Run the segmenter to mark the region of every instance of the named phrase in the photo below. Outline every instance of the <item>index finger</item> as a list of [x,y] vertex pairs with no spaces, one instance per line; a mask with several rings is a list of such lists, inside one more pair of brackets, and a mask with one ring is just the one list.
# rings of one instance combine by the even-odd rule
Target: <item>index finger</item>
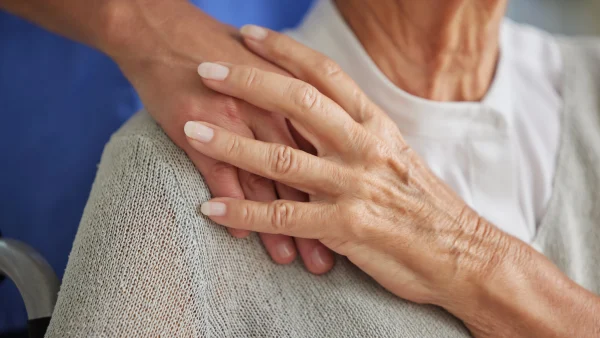
[[334,231],[339,216],[335,205],[323,202],[301,202],[282,200],[278,200],[267,202],[260,202],[227,198],[215,198],[202,204],[201,212],[217,223],[232,228],[266,233],[287,235],[297,237],[315,239],[321,239]]
[[252,51],[288,71],[297,78],[312,84],[319,90],[339,104],[356,122],[363,123],[376,115],[379,109],[366,95],[348,74],[344,72],[338,64],[323,54],[308,47],[288,36],[265,28],[253,25],[245,25],[240,30],[246,44]]
[[219,127],[203,122],[189,121],[184,128],[185,132],[189,139],[191,145],[198,151],[214,159],[228,163],[234,166],[260,176],[280,182],[310,194],[325,193],[334,195],[343,193],[352,180],[344,167],[340,166],[329,160],[317,157],[297,149],[284,145],[269,143],[243,137]]
[[338,152],[348,151],[360,127],[339,105],[321,93],[313,86],[300,80],[246,66],[210,63],[206,62],[198,66],[198,71],[207,87],[217,91],[243,100],[253,105],[271,112],[280,113],[290,120],[302,135],[310,141],[317,149],[321,153],[332,148]]

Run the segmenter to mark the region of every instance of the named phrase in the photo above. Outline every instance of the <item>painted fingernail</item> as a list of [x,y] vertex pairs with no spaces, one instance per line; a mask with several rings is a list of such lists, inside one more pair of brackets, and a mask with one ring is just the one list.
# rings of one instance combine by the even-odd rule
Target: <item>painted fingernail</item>
[[245,26],[241,27],[240,32],[244,37],[255,40],[263,40],[267,37],[268,31],[264,28],[254,25],[243,25]]
[[277,253],[282,259],[286,259],[292,256],[294,252],[291,244],[287,242],[283,242],[283,243],[278,244],[277,249],[276,247]]
[[185,124],[184,129],[185,134],[190,138],[204,143],[209,142],[213,138],[214,134],[214,130],[201,123],[190,121]]
[[204,202],[201,206],[201,213],[207,216],[224,216],[226,212],[226,206],[224,203],[218,202],[213,202],[207,201],[209,202]]
[[202,77],[206,79],[217,80],[224,80],[228,76],[229,72],[229,68],[223,65],[215,63],[207,62],[203,62],[198,67],[198,74]]
[[332,263],[332,259],[331,255],[325,248],[321,246],[317,246],[313,251],[311,255],[311,257],[313,264],[317,266],[318,268],[322,268],[329,267]]

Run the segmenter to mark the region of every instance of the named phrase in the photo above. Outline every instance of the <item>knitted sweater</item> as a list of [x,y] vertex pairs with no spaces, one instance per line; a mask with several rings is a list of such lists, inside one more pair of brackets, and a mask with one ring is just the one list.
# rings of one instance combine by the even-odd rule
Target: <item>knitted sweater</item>
[[[140,112],[119,130],[106,146],[92,191],[76,237],[47,337],[115,336],[208,337],[355,337],[378,336],[403,337],[468,337],[469,333],[461,322],[441,308],[414,304],[395,297],[342,257],[338,257],[335,269],[322,276],[310,275],[299,261],[287,266],[276,265],[268,257],[256,235],[244,240],[231,238],[224,228],[213,223],[199,213],[199,205],[210,198],[210,193],[201,176],[181,149],[177,148],[145,112]],[[563,129],[552,198],[533,244],[540,249],[569,277],[596,294],[600,293],[600,208],[595,207],[600,201],[600,42],[593,40],[569,40],[562,43],[565,64]]]

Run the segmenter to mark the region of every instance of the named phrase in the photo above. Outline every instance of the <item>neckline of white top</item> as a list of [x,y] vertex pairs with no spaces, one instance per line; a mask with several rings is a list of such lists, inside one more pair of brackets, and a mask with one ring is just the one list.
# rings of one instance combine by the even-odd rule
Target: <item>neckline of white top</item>
[[[326,48],[315,46],[310,47],[323,51],[336,61],[353,78],[361,78],[362,88],[372,100],[381,104],[383,110],[391,114],[403,134],[409,136],[419,136],[431,138],[453,138],[468,134],[472,138],[482,138],[503,136],[509,124],[513,123],[514,112],[513,105],[514,100],[512,91],[509,90],[511,81],[507,63],[510,58],[509,51],[501,51],[498,62],[495,75],[488,91],[480,102],[441,102],[424,99],[411,94],[399,88],[386,77],[373,61],[335,6],[330,0],[317,2],[309,14],[298,28],[291,32],[292,36],[296,35],[303,36],[303,40],[311,42],[318,41],[336,44]],[[506,25],[501,26],[501,41],[506,37]],[[321,35],[319,39],[309,37],[315,34]],[[322,36],[329,35],[329,39]]]

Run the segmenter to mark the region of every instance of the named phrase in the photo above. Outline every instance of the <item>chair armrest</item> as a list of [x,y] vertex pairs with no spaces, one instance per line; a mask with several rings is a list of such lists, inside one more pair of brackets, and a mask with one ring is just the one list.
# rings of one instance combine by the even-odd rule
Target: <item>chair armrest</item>
[[25,304],[29,320],[32,320],[51,316],[54,306],[56,302],[60,283],[56,275],[50,266],[42,256],[29,246],[19,241],[4,238],[0,238],[0,274],[3,274],[14,282],[20,292]]

